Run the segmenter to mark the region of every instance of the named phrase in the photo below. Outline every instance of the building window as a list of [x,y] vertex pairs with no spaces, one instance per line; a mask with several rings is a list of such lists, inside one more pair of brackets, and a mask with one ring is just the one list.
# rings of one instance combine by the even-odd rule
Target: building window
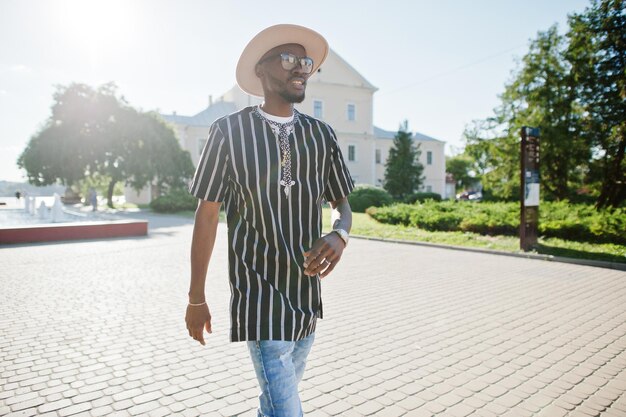
[[313,109],[314,117],[317,118],[322,118],[323,116],[323,105],[322,101],[318,100],[314,100],[313,103]]
[[426,185],[426,192],[430,192],[428,193],[432,192],[432,186],[428,185],[427,187]]
[[348,104],[347,107],[347,119],[348,121],[352,121],[356,120],[356,108],[355,104]]
[[375,152],[375,162],[376,164],[380,164],[381,162],[381,151],[380,149],[376,149]]
[[432,151],[427,151],[427,165],[432,165]]
[[349,145],[348,148],[348,160],[353,162],[356,161],[356,145]]
[[199,138],[197,142],[198,142],[198,155],[201,155],[205,145],[207,141],[207,138]]

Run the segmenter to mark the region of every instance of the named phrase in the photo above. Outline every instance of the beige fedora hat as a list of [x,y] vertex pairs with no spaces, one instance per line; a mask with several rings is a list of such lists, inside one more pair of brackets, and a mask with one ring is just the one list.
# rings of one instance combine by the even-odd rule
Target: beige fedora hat
[[239,59],[236,69],[236,79],[239,86],[244,92],[254,96],[263,97],[263,89],[260,80],[256,75],[255,70],[255,66],[264,54],[275,47],[286,44],[299,44],[303,46],[307,55],[312,58],[314,63],[312,73],[318,69],[327,57],[329,49],[328,43],[324,37],[318,33],[305,27],[291,24],[279,24],[267,28],[258,33],[247,45],[244,49]]

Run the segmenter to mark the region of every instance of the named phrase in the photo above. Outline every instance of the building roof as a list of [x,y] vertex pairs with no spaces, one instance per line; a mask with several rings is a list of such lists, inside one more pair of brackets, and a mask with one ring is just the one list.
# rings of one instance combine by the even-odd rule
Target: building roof
[[[372,84],[351,65],[337,53],[331,48],[329,52],[329,55],[333,56],[340,64],[345,66],[353,75],[360,83],[360,86],[370,90],[373,92],[375,92],[379,89]],[[323,71],[323,65],[322,68]]]
[[219,101],[212,104],[202,111],[193,116],[183,116],[174,114],[168,115],[163,114],[161,115],[166,121],[178,124],[190,126],[210,126],[213,122],[219,118],[237,111],[236,105],[232,102],[223,101]]
[[[390,131],[382,129],[374,125],[374,137],[381,139],[394,139],[397,132],[395,131]],[[418,141],[432,141],[445,143],[446,142],[431,137],[418,132],[413,132],[413,140]]]

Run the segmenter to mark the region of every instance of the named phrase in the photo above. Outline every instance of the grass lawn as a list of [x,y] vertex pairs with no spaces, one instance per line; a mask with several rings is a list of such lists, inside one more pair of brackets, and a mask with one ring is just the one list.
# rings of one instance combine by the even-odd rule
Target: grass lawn
[[[413,227],[383,224],[374,220],[364,213],[353,213],[352,235],[399,240],[413,241],[481,248],[510,252],[521,252],[519,248],[519,238],[510,236],[485,236],[473,233],[463,232],[432,232]],[[535,253],[581,259],[586,259],[610,261],[622,263],[626,263],[626,246],[614,244],[596,244],[570,241],[554,238],[539,238],[539,247]],[[330,231],[330,208],[324,208],[323,229],[326,232]]]

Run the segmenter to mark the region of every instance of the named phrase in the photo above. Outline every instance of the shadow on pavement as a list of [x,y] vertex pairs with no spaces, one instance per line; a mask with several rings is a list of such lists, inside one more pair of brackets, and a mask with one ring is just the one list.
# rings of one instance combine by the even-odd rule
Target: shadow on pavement
[[541,254],[578,259],[587,259],[620,263],[626,263],[624,256],[615,255],[603,253],[594,253],[586,251],[582,251],[551,246],[543,244],[539,244],[536,251]]

